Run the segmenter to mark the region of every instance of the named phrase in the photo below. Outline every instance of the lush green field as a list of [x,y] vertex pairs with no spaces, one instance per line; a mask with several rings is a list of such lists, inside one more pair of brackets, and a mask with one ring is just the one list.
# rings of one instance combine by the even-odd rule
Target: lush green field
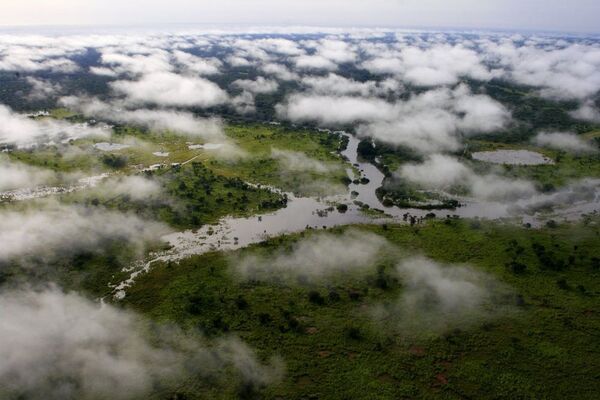
[[[268,283],[239,280],[231,268],[232,260],[244,255],[276,253],[309,233],[276,238],[233,254],[213,253],[193,257],[178,264],[163,265],[142,276],[125,298],[124,305],[140,311],[158,321],[171,322],[215,336],[233,332],[258,350],[262,357],[281,356],[286,364],[286,374],[283,381],[260,392],[258,398],[398,399],[403,398],[479,398],[532,399],[549,398],[594,399],[599,391],[600,357],[598,298],[600,294],[598,249],[600,245],[598,219],[579,224],[534,230],[496,223],[464,220],[433,221],[423,226],[366,226],[359,229],[381,235],[394,245],[397,252],[388,253],[364,273],[351,274],[325,283]],[[393,266],[400,258],[419,253],[444,263],[465,263],[494,276],[514,291],[516,300],[510,312],[478,324],[440,333],[402,334],[398,324],[374,322],[370,312],[371,306],[396,299],[403,291],[403,282],[392,277]],[[188,398],[232,398],[231,387],[222,392],[199,381],[180,389]]]

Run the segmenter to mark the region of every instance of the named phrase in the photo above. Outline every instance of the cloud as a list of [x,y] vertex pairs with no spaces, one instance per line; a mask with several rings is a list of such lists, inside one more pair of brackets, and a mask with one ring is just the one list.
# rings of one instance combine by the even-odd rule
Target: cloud
[[133,104],[155,104],[165,106],[192,106],[209,107],[222,104],[228,101],[228,95],[218,85],[205,79],[194,77],[183,76],[168,72],[158,72],[143,75],[141,78],[135,81],[117,81],[110,84],[117,93],[124,94],[129,102]]
[[220,67],[222,66],[222,62],[216,58],[204,59],[182,51],[174,50],[173,55],[177,63],[181,64],[185,71],[195,73],[202,75],[214,75],[220,73]]
[[22,115],[15,113],[9,108],[0,104],[0,143],[8,143],[15,144],[20,147],[29,147],[41,143],[60,141],[66,141],[79,138],[92,136],[103,137],[109,137],[111,130],[106,126],[91,126],[85,123],[73,124],[65,121],[48,118],[38,119],[32,119]]
[[274,361],[270,366],[261,364],[252,350],[235,338],[223,338],[211,343],[204,343],[200,337],[173,327],[153,327],[136,314],[108,305],[101,306],[73,293],[65,293],[54,287],[40,290],[19,290],[5,291],[0,294],[0,307],[4,314],[0,327],[0,382],[1,390],[5,395],[33,399],[98,398],[126,399],[150,396],[158,387],[174,390],[187,378],[200,376],[205,378],[221,374],[226,370],[233,370],[241,381],[258,386],[266,385],[278,379],[281,373],[281,365]]
[[135,201],[146,201],[153,197],[161,195],[162,189],[159,183],[151,179],[140,176],[124,176],[107,182],[97,189],[105,196],[111,197],[125,195]]
[[[117,75],[127,75],[134,76],[146,74],[165,72],[170,72],[173,68],[170,62],[170,56],[168,52],[160,49],[153,49],[150,54],[124,54],[125,50],[121,50],[113,48],[103,49],[101,56],[101,63],[108,66]],[[99,71],[105,75],[109,75],[106,69],[96,70],[96,74]]]
[[278,160],[283,168],[289,171],[324,173],[331,172],[339,168],[337,166],[325,163],[309,157],[305,153],[273,148],[271,150],[271,157]]
[[378,92],[377,83],[373,81],[361,82],[346,78],[336,74],[331,73],[326,76],[306,76],[302,78],[301,83],[309,87],[311,91],[319,94],[328,95],[338,95],[357,94],[365,97]]
[[299,75],[294,72],[290,71],[290,69],[284,65],[275,63],[268,63],[260,66],[260,70],[266,74],[275,76],[277,79],[285,81],[294,81],[300,79]]
[[32,100],[42,100],[53,97],[60,93],[63,90],[60,84],[53,83],[49,81],[36,78],[32,77],[27,77],[26,80],[31,86],[30,92],[27,97]]
[[255,99],[254,94],[248,91],[244,91],[238,95],[232,98],[232,104],[237,113],[242,114],[250,114],[256,112]]
[[350,44],[344,41],[340,40],[322,39],[316,47],[316,53],[318,57],[322,57],[331,61],[337,64],[354,62],[357,58],[357,54]]
[[459,134],[485,133],[503,129],[511,119],[509,111],[501,104],[484,95],[474,95],[462,84],[452,90],[445,88],[430,90],[418,95],[413,95],[408,101],[396,103],[393,111],[383,120],[362,124],[357,129],[357,135],[364,137],[370,137],[390,144],[401,145],[414,149],[422,153],[429,153],[447,150],[457,150],[460,145]]
[[402,281],[403,287],[399,300],[376,307],[374,311],[375,317],[394,329],[409,333],[427,332],[440,333],[455,328],[464,328],[499,316],[510,309],[510,291],[491,276],[466,266],[444,265],[423,257],[416,257],[402,261],[397,267],[396,272]]
[[395,110],[394,105],[383,100],[371,98],[365,98],[345,96],[335,96],[294,94],[287,98],[285,103],[276,105],[276,110],[280,118],[288,119],[294,121],[316,121],[325,124],[345,124],[357,121],[368,121],[382,119],[390,119],[394,114]]
[[225,140],[225,136],[222,121],[216,118],[199,118],[188,112],[156,109],[139,109],[131,110],[125,109],[123,104],[117,103],[113,105],[94,98],[69,96],[60,98],[61,104],[84,114],[89,117],[101,118],[116,122],[132,124],[145,127],[155,132],[170,131],[179,134],[183,134],[208,140]]
[[30,166],[19,162],[11,162],[4,157],[0,157],[0,192],[3,191],[17,189],[27,187],[33,187],[48,183],[55,177],[54,173],[51,171]]
[[553,148],[559,150],[563,150],[575,153],[588,153],[598,151],[591,144],[575,134],[564,132],[552,132],[554,133],[539,132],[533,139],[534,143],[539,146]]
[[579,108],[569,113],[572,117],[580,120],[597,123],[600,123],[600,110],[595,106],[594,101],[588,100],[581,104]]
[[68,58],[83,51],[83,49],[68,49],[55,46],[50,43],[48,46],[32,45],[28,43],[21,45],[13,42],[8,45],[0,46],[0,70],[10,71],[27,72],[48,71],[60,73],[71,73],[76,71],[80,68],[76,63]]
[[329,71],[336,70],[338,67],[336,63],[327,58],[320,55],[303,55],[295,58],[295,64],[298,69],[303,70],[325,70]]
[[273,52],[288,56],[292,56],[301,55],[305,53],[305,51],[299,47],[298,43],[292,40],[285,39],[281,38],[269,38],[267,39],[260,39],[255,41],[256,45],[257,45],[270,52]]
[[247,67],[252,65],[252,63],[247,59],[243,57],[237,56],[233,55],[235,56],[230,56],[226,58],[226,62],[230,65],[234,67]]
[[543,88],[540,92],[544,97],[563,99],[585,99],[592,96],[600,90],[600,47],[583,43],[576,43],[565,46],[560,44],[555,41],[545,46],[532,42],[518,45],[508,40],[502,40],[498,42],[490,41],[485,42],[483,49],[490,60],[498,64],[503,70],[503,76],[518,83]]
[[37,209],[25,209],[20,212],[14,211],[8,209],[0,211],[0,218],[3,222],[0,227],[0,242],[4,244],[0,249],[0,260],[21,259],[43,255],[49,260],[75,251],[97,251],[100,243],[108,240],[125,241],[133,248],[142,250],[146,242],[159,240],[160,236],[170,230],[161,223],[143,220],[134,215],[101,209],[88,208],[81,206],[70,206],[50,203],[44,206],[37,203]]
[[531,182],[518,179],[509,179],[493,173],[483,175],[479,175],[469,168],[452,157],[439,154],[433,154],[420,164],[405,164],[398,170],[401,178],[420,185],[428,189],[446,191],[455,186],[465,186],[471,195],[482,200],[511,200],[530,197],[537,192]]
[[480,55],[474,50],[465,48],[462,44],[455,45],[439,44],[428,48],[422,49],[416,46],[404,46],[399,53],[391,53],[388,58],[377,57],[363,63],[363,67],[374,73],[385,73],[398,75],[405,81],[418,86],[432,86],[456,84],[462,76],[480,80],[490,80],[494,75],[483,64]]
[[311,235],[294,243],[289,251],[281,252],[268,256],[251,255],[238,260],[232,260],[232,264],[236,271],[243,279],[272,281],[304,278],[312,281],[326,279],[341,273],[350,272],[366,268],[378,259],[388,245],[385,239],[377,235],[367,232],[355,230],[350,230],[340,234],[320,233]]
[[242,79],[244,80],[237,80],[232,83],[232,86],[236,87],[255,94],[262,94],[271,93],[277,91],[279,86],[277,82],[273,80],[268,80],[263,77],[258,76],[255,80]]

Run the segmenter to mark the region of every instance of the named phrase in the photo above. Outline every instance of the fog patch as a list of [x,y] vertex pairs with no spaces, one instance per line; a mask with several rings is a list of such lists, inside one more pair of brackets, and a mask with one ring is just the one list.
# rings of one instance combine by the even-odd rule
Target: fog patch
[[126,96],[127,101],[133,104],[153,104],[165,106],[180,106],[187,107],[192,106],[209,107],[222,104],[228,101],[228,96],[219,86],[214,83],[203,78],[179,75],[169,72],[156,72],[143,75],[137,80],[133,81],[123,80],[113,82],[109,85],[117,92]]
[[600,123],[600,110],[596,106],[593,101],[588,100],[581,104],[579,108],[569,113],[572,117],[580,120],[597,123]]
[[168,232],[169,228],[161,223],[144,220],[132,214],[74,205],[63,205],[52,202],[41,204],[36,204],[36,209],[27,208],[19,212],[8,210],[0,210],[0,243],[4,243],[0,250],[0,261],[9,260],[13,258],[41,257],[51,259],[62,257],[66,254],[81,251],[97,251],[103,242],[118,241],[127,242],[132,248],[142,251],[146,243],[159,240],[162,235]]
[[255,80],[243,79],[237,80],[232,83],[233,87],[239,88],[254,94],[264,94],[271,93],[277,91],[279,86],[277,82],[273,80],[268,80],[263,77],[258,76]]
[[54,399],[103,398],[126,399],[149,396],[158,389],[175,390],[186,378],[197,377],[208,378],[231,370],[245,384],[263,386],[278,380],[282,371],[281,363],[275,360],[263,365],[253,351],[237,338],[222,338],[210,343],[205,341],[198,335],[184,332],[174,327],[158,327],[152,325],[134,313],[108,305],[101,306],[73,293],[65,293],[54,287],[41,290],[13,290],[0,293],[0,307],[4,313],[0,326],[0,381],[1,391],[10,396],[23,396],[30,399]]
[[159,183],[151,179],[140,176],[128,176],[124,177],[120,177],[107,182],[97,189],[105,196],[113,197],[118,196],[125,196],[134,201],[142,201],[149,200],[154,197],[158,197],[162,193],[162,189]]
[[217,118],[199,118],[188,112],[169,110],[136,109],[132,110],[126,109],[123,104],[112,104],[93,98],[71,96],[60,98],[61,104],[78,111],[89,117],[101,118],[116,122],[127,123],[148,128],[155,132],[172,132],[176,134],[202,138],[208,140],[224,140],[225,136],[222,121]]
[[588,142],[575,134],[564,132],[556,132],[550,133],[540,132],[533,140],[534,143],[539,146],[552,148],[558,150],[562,150],[575,153],[590,153],[595,152],[598,150]]
[[393,329],[404,333],[415,334],[426,332],[433,333],[440,333],[457,328],[466,328],[498,317],[510,310],[514,300],[509,289],[490,275],[476,270],[467,266],[445,265],[423,257],[417,257],[402,261],[396,268],[396,272],[403,286],[402,293],[398,299],[389,303],[378,305],[373,311],[375,318]]
[[34,119],[25,116],[14,112],[9,108],[0,104],[0,143],[8,143],[17,145],[19,147],[31,147],[40,144],[45,144],[59,141],[64,142],[74,139],[85,137],[106,137],[110,136],[111,129],[107,126],[91,126],[85,123],[74,124],[65,121],[48,118]]
[[18,162],[11,162],[5,157],[0,157],[0,191],[10,190],[28,187],[33,187],[46,184],[55,179],[56,177],[53,171],[34,167]]
[[342,234],[322,233],[313,234],[292,244],[289,249],[268,256],[260,255],[249,255],[237,260],[232,260],[231,263],[236,272],[243,280],[274,281],[283,280],[296,281],[300,279],[310,281],[317,281],[331,278],[341,273],[348,273],[367,268],[377,260],[388,246],[387,240],[379,236],[368,232],[354,230],[348,230]]
[[512,200],[531,196],[536,193],[533,183],[523,180],[506,178],[494,173],[479,175],[462,163],[452,157],[439,154],[430,155],[422,164],[405,164],[399,169],[398,173],[401,178],[420,185],[425,188],[442,191],[449,191],[456,187],[464,188],[474,197],[483,200]]
[[271,157],[278,160],[284,169],[291,171],[323,173],[328,173],[339,169],[339,167],[330,163],[327,163],[308,157],[305,153],[273,148],[271,150]]

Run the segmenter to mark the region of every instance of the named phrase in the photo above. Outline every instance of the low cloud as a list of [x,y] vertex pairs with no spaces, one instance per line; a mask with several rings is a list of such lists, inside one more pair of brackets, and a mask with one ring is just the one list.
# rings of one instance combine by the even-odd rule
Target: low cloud
[[338,166],[326,163],[309,157],[305,153],[286,150],[282,150],[274,148],[271,149],[271,157],[278,160],[283,168],[289,171],[325,173],[331,172],[340,168]]
[[572,117],[580,120],[597,123],[600,123],[600,111],[593,101],[587,100],[581,104],[579,108],[569,113]]
[[268,80],[263,77],[258,76],[255,80],[250,80],[246,79],[242,80],[237,80],[232,83],[233,87],[239,88],[254,94],[262,94],[271,93],[277,91],[279,86],[277,82],[273,80]]
[[531,196],[536,193],[535,187],[531,182],[518,179],[509,179],[493,173],[482,175],[478,175],[471,169],[452,157],[439,154],[430,155],[422,164],[404,164],[398,172],[401,178],[420,185],[428,189],[445,191],[457,186],[464,187],[473,196],[481,200],[512,200]]
[[376,307],[374,311],[375,317],[393,329],[408,333],[418,333],[423,332],[442,333],[453,328],[465,328],[494,318],[509,310],[514,298],[506,287],[489,275],[466,266],[444,265],[423,257],[417,257],[402,261],[397,267],[396,272],[403,285],[402,292],[399,299],[390,303]]
[[123,80],[112,82],[110,85],[117,93],[125,95],[127,101],[133,104],[153,104],[165,106],[180,106],[187,107],[191,106],[210,107],[228,102],[228,96],[219,86],[212,82],[202,78],[179,75],[168,72],[157,72],[143,75],[137,80],[133,81]]
[[113,197],[116,196],[126,196],[135,201],[144,201],[160,195],[162,191],[162,189],[159,183],[151,179],[140,176],[125,176],[107,182],[97,189],[105,196]]
[[305,279],[312,281],[326,279],[341,273],[350,272],[369,267],[380,257],[388,245],[385,239],[372,233],[355,230],[349,230],[342,234],[319,233],[311,235],[294,243],[288,251],[284,251],[268,256],[253,255],[245,257],[240,260],[231,260],[236,271],[243,279],[264,281]]
[[278,380],[282,370],[281,363],[275,360],[270,364],[262,364],[251,349],[236,338],[224,338],[208,343],[198,335],[184,332],[174,327],[157,327],[151,325],[136,314],[108,305],[101,306],[73,293],[65,293],[54,287],[40,290],[13,290],[0,293],[0,307],[4,313],[0,327],[0,391],[6,395],[31,399],[98,398],[125,399],[146,397],[155,392],[157,387],[174,391],[186,378],[197,377],[210,378],[232,370],[241,382],[259,387]]
[[304,55],[296,58],[295,61],[296,68],[303,70],[321,70],[332,71],[337,69],[338,67],[336,63],[325,57],[318,55]]
[[43,100],[57,96],[62,90],[62,88],[59,84],[53,83],[49,81],[36,78],[32,77],[26,77],[27,83],[31,85],[30,91],[27,97],[31,100]]
[[49,118],[35,119],[16,113],[6,106],[0,105],[0,143],[8,143],[17,145],[19,147],[29,147],[34,145],[60,141],[63,142],[73,139],[92,136],[101,137],[106,137],[110,136],[111,130],[108,126],[91,126],[85,123],[75,124],[64,121]]
[[294,94],[289,97],[285,103],[276,106],[276,110],[280,118],[288,119],[294,121],[316,121],[325,124],[345,124],[357,121],[369,121],[381,119],[390,119],[394,114],[394,105],[383,100],[370,98],[366,98],[343,96],[338,97],[322,95],[312,95]]
[[195,73],[201,75],[215,75],[220,73],[220,69],[222,65],[221,61],[215,58],[206,59],[198,57],[186,52],[175,50],[173,54],[176,61],[182,68],[186,72]]
[[222,121],[216,118],[199,118],[188,112],[156,109],[141,109],[127,110],[124,105],[118,103],[114,105],[92,98],[70,96],[59,99],[61,104],[84,114],[89,117],[101,118],[116,122],[132,124],[145,127],[156,132],[168,131],[213,141],[225,139]]
[[4,157],[0,157],[0,191],[10,190],[24,188],[29,188],[49,183],[55,178],[55,174],[49,170],[34,167],[18,162],[12,162]]
[[51,202],[45,205],[37,204],[35,209],[25,209],[19,212],[8,210],[0,211],[0,218],[3,222],[0,227],[0,242],[4,244],[0,249],[0,260],[4,261],[16,258],[23,259],[42,256],[48,259],[56,259],[72,252],[83,251],[97,251],[101,243],[109,241],[119,241],[126,242],[135,249],[142,250],[147,242],[159,240],[161,236],[170,230],[161,223],[141,219],[134,215],[101,209],[62,205]]
[[387,57],[377,57],[363,63],[363,67],[374,73],[385,73],[399,76],[404,81],[419,86],[435,86],[456,84],[462,76],[480,80],[490,80],[494,75],[483,63],[482,57],[474,50],[466,48],[461,44],[455,45],[440,44],[424,49],[415,46],[405,46],[397,53],[393,53]]
[[460,134],[486,133],[503,129],[511,119],[510,113],[504,106],[485,95],[473,95],[466,86],[460,85],[452,90],[446,88],[431,90],[415,96],[404,102],[397,102],[393,110],[385,119],[360,125],[357,129],[358,136],[373,138],[394,145],[402,145],[424,153],[430,153],[448,150],[453,151],[460,147]]
[[335,96],[312,94],[296,94],[289,96],[285,102],[276,106],[278,117],[295,121],[314,121],[331,126],[337,124],[362,123],[356,128],[359,136],[372,138],[395,145],[403,145],[425,153],[447,150],[457,150],[460,145],[459,134],[485,133],[503,129],[511,119],[510,113],[504,106],[485,95],[475,95],[463,84],[451,90],[446,88],[432,90],[413,96],[409,100],[392,103],[372,97]]
[[533,139],[533,143],[539,146],[553,148],[559,150],[563,150],[575,153],[589,153],[597,151],[590,143],[573,133],[561,132],[556,132],[550,133],[540,132]]

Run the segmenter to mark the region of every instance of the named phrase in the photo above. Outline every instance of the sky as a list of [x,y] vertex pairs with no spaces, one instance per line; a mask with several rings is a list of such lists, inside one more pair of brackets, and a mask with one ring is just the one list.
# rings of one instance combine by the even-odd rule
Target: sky
[[221,0],[166,0],[1,0],[0,25],[6,26],[37,25],[120,25],[187,24],[271,25],[346,26],[369,26],[407,28],[453,28],[580,32],[600,33],[600,1],[594,0],[386,0]]

